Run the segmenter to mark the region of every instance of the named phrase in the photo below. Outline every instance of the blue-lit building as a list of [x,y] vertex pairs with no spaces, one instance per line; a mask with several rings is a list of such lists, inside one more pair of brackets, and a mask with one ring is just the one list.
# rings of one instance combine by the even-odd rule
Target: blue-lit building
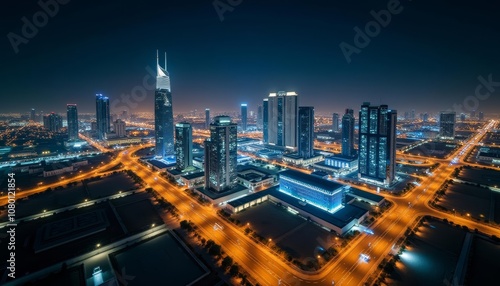
[[158,52],[157,54],[157,71],[155,97],[155,153],[156,157],[163,158],[175,155],[174,144],[174,125],[172,103],[172,98],[169,73],[167,72],[166,55],[165,56],[165,69],[159,65]]
[[280,183],[280,191],[288,194],[305,202],[330,211],[334,211],[340,208],[342,204],[344,189],[343,185],[294,170],[287,170],[279,173]]
[[343,157],[348,158],[353,158],[356,154],[354,147],[354,137],[355,121],[354,114],[352,109],[346,109],[345,113],[342,118],[342,143],[341,147],[342,147],[341,153]]
[[269,114],[268,109],[268,100],[266,97],[263,101],[262,114],[263,112],[263,128],[263,143],[267,143],[266,144],[269,142],[268,135]]
[[74,141],[78,140],[78,129],[79,131],[78,118],[77,105],[75,104],[67,104],[67,124],[68,138],[70,141]]
[[299,107],[298,120],[298,155],[304,159],[308,159],[314,157],[314,107],[310,106]]
[[243,131],[246,131],[247,129],[247,118],[248,114],[247,105],[248,104],[245,103],[241,104],[241,127]]
[[210,126],[210,139],[205,140],[205,188],[213,190],[216,192],[222,192],[230,189],[235,186],[237,178],[237,124],[232,122],[230,116],[215,116]]
[[263,114],[262,105],[258,105],[257,116],[257,129],[260,130],[262,129],[263,123]]
[[390,110],[387,105],[373,106],[368,102],[364,102],[359,113],[359,137],[358,178],[369,181],[388,185],[392,183],[395,178],[396,154],[396,135],[397,113],[395,110]]
[[97,138],[100,140],[106,140],[107,135],[110,131],[110,117],[109,102],[109,98],[100,94],[96,94],[96,126]]
[[192,153],[192,127],[190,123],[184,122],[176,124],[175,133],[175,142],[176,160],[177,168],[180,170],[184,170],[192,165],[193,156]]

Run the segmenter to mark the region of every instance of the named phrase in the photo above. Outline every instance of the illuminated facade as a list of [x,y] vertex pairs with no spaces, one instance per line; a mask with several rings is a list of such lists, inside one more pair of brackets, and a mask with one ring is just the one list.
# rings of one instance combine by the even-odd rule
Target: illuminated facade
[[268,144],[290,149],[297,149],[297,125],[298,103],[298,94],[295,92],[290,92],[280,91],[276,93],[270,93],[268,99],[268,123],[267,128]]
[[158,60],[158,52],[157,55],[157,75],[156,79],[155,102],[155,152],[156,156],[161,158],[171,156],[175,154],[174,145],[174,125],[172,103],[172,98],[169,74],[166,69],[166,54],[165,57],[165,68],[161,67]]
[[339,114],[337,113],[333,113],[332,118],[332,131],[334,132],[338,132],[339,130]]
[[241,104],[241,127],[243,131],[246,131],[247,129],[247,117],[248,115],[247,104]]
[[314,107],[309,106],[307,107],[299,107],[298,116],[298,133],[298,155],[304,159],[308,159],[314,156]]
[[211,125],[210,126],[210,139],[205,140],[205,188],[213,190],[217,192],[222,192],[230,189],[235,185],[237,177],[237,124],[233,123],[229,116],[215,116]]
[[176,124],[175,131],[175,143],[176,159],[177,169],[183,170],[193,165],[192,164],[193,157],[192,152],[192,127],[190,123],[184,122]]
[[107,135],[110,131],[110,119],[109,102],[109,98],[100,94],[96,94],[96,122],[97,126],[96,127],[97,137],[100,141],[106,139]]
[[269,119],[268,104],[268,100],[266,97],[263,101],[263,105],[262,110],[263,115],[262,121],[263,119],[263,142],[265,143],[269,143],[268,130]]
[[344,186],[340,184],[297,171],[293,170],[287,170],[279,173],[280,181],[280,191],[288,194],[301,200],[327,210],[332,211],[339,209],[342,205]]
[[210,127],[210,121],[211,123],[210,114],[210,110],[211,109],[207,108],[205,110],[205,129],[209,129]]
[[455,138],[455,129],[456,113],[454,112],[442,112],[440,113],[439,130],[439,136],[441,139],[445,139],[452,140]]
[[62,127],[62,117],[59,115],[53,112],[43,117],[44,128],[52,132],[59,132]]
[[346,109],[345,113],[342,118],[342,148],[341,152],[342,156],[347,158],[351,158],[355,156],[354,141],[355,118],[352,109]]
[[113,127],[115,135],[119,138],[124,137],[127,135],[126,132],[126,124],[123,120],[119,119],[117,119],[117,120],[113,122]]
[[364,102],[359,113],[359,138],[358,177],[361,179],[382,183],[386,185],[391,184],[395,177],[396,141],[396,131],[397,111],[388,109],[388,105],[371,106],[369,102]]
[[72,141],[78,140],[78,129],[79,131],[78,118],[77,105],[75,104],[67,104],[67,122],[68,138],[71,142]]

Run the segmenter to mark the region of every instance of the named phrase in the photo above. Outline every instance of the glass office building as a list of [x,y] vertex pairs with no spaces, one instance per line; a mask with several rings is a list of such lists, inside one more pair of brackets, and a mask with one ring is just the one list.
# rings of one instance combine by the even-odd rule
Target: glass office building
[[344,186],[340,184],[294,170],[287,170],[279,173],[280,181],[279,190],[303,201],[327,210],[330,211],[336,210],[342,206],[343,194]]
[[169,74],[166,69],[166,54],[165,57],[165,69],[159,65],[158,52],[157,54],[157,71],[155,97],[155,155],[162,158],[174,155],[175,154],[174,145],[174,125],[172,103],[172,98]]

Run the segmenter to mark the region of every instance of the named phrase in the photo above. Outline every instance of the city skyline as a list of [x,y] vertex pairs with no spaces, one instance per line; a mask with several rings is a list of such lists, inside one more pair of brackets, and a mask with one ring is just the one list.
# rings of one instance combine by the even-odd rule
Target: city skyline
[[485,0],[468,3],[424,0],[328,1],[268,1],[218,0],[193,2],[148,0],[140,1],[73,2],[68,0],[41,0],[30,3],[9,2],[1,29],[4,34],[0,94],[5,95],[0,108],[0,195],[5,203],[0,210],[1,246],[4,263],[1,285],[192,285],[346,285],[487,285],[496,279],[495,262],[500,256],[500,200],[500,76],[500,27],[496,5]]
[[[374,18],[373,14],[387,9],[387,0],[371,3],[331,4],[322,11],[313,4],[294,2],[283,4],[267,4],[264,12],[258,3],[243,3],[224,13],[222,22],[216,9],[210,3],[195,5],[155,3],[157,9],[150,13],[172,15],[160,23],[159,17],[138,18],[130,23],[115,21],[115,17],[101,17],[95,24],[79,17],[111,16],[114,4],[103,4],[99,12],[77,3],[61,5],[51,24],[40,28],[36,35],[26,43],[19,44],[16,54],[8,37],[3,42],[5,62],[11,70],[4,70],[2,75],[6,83],[0,91],[11,96],[0,111],[26,112],[33,107],[39,110],[63,112],[71,93],[71,103],[77,104],[81,113],[92,111],[92,104],[87,99],[98,92],[110,97],[111,113],[118,113],[124,105],[132,112],[152,111],[151,107],[154,100],[154,58],[151,54],[157,49],[166,50],[171,55],[169,69],[176,79],[176,113],[205,108],[229,110],[235,109],[241,102],[248,102],[249,110],[255,110],[265,95],[275,90],[292,90],[303,95],[300,105],[316,106],[317,112],[341,112],[345,107],[354,108],[364,101],[370,101],[378,104],[389,103],[400,111],[408,108],[406,98],[413,97],[412,108],[432,112],[453,109],[460,104],[465,112],[468,105],[487,114],[493,113],[500,99],[492,96],[485,102],[468,98],[475,95],[477,86],[486,83],[491,84],[479,93],[494,93],[500,74],[497,65],[492,62],[499,47],[498,24],[487,2],[462,6],[422,2],[400,3],[399,12],[391,15],[390,21],[361,49],[354,42],[356,27],[362,30]],[[28,18],[42,8],[36,5],[21,8],[13,4],[8,17],[5,34],[22,35],[23,15]],[[264,44],[272,39],[289,43],[286,51]],[[275,15],[285,15],[299,19],[296,23],[276,23]],[[121,9],[131,15],[137,7],[131,2],[124,2]],[[342,43],[360,49],[346,57],[346,49],[341,49]],[[111,47],[132,40],[142,43],[115,49]],[[159,38],[152,31],[166,29],[169,36]],[[66,78],[63,84],[53,86],[51,78]],[[75,44],[60,43],[63,35]],[[29,98],[31,103],[27,106],[17,98]],[[259,19],[250,18],[257,11],[263,12]],[[70,64],[80,67],[66,74]],[[112,29],[120,31],[107,38]],[[241,53],[231,52],[237,46]],[[96,49],[102,45],[110,47],[104,49]],[[27,72],[22,66],[31,66]],[[71,28],[76,32],[69,35]],[[137,92],[135,99],[130,95]]]

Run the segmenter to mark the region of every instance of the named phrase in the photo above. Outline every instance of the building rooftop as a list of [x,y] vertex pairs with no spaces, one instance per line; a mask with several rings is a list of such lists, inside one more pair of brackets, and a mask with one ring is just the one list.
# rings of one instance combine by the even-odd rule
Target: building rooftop
[[171,167],[176,165],[175,163],[167,164],[158,160],[154,159],[152,159],[147,162],[151,163],[154,166],[161,169]]
[[285,177],[287,177],[292,178],[313,186],[329,191],[334,191],[338,189],[343,187],[344,185],[331,181],[307,174],[298,171],[292,170],[287,170],[279,173],[280,178]]
[[269,194],[271,190],[275,189],[277,187],[273,187],[268,189],[245,196],[229,202],[227,204],[232,206],[235,208],[241,205],[243,205],[250,202],[255,200],[261,197],[263,197]]
[[234,184],[236,185],[232,188],[226,191],[219,193],[211,189],[207,189],[204,187],[197,188],[196,190],[210,198],[210,199],[215,200],[222,197],[227,196],[240,191],[247,189],[245,186],[238,184]]
[[348,224],[354,219],[358,219],[364,215],[367,211],[356,206],[346,205],[341,209],[333,214],[324,210],[309,204],[304,204],[304,202],[291,196],[279,191],[279,186],[276,186],[269,189],[269,195],[274,197],[287,203],[298,209],[300,209],[316,217],[340,228],[344,227]]
[[362,197],[374,202],[379,203],[385,199],[383,196],[378,195],[374,194],[358,189],[354,188],[350,188],[348,191],[348,193],[352,194],[358,197]]
[[197,178],[202,177],[204,176],[204,172],[202,171],[200,172],[193,173],[189,174],[180,176],[184,178],[188,180],[189,180]]

